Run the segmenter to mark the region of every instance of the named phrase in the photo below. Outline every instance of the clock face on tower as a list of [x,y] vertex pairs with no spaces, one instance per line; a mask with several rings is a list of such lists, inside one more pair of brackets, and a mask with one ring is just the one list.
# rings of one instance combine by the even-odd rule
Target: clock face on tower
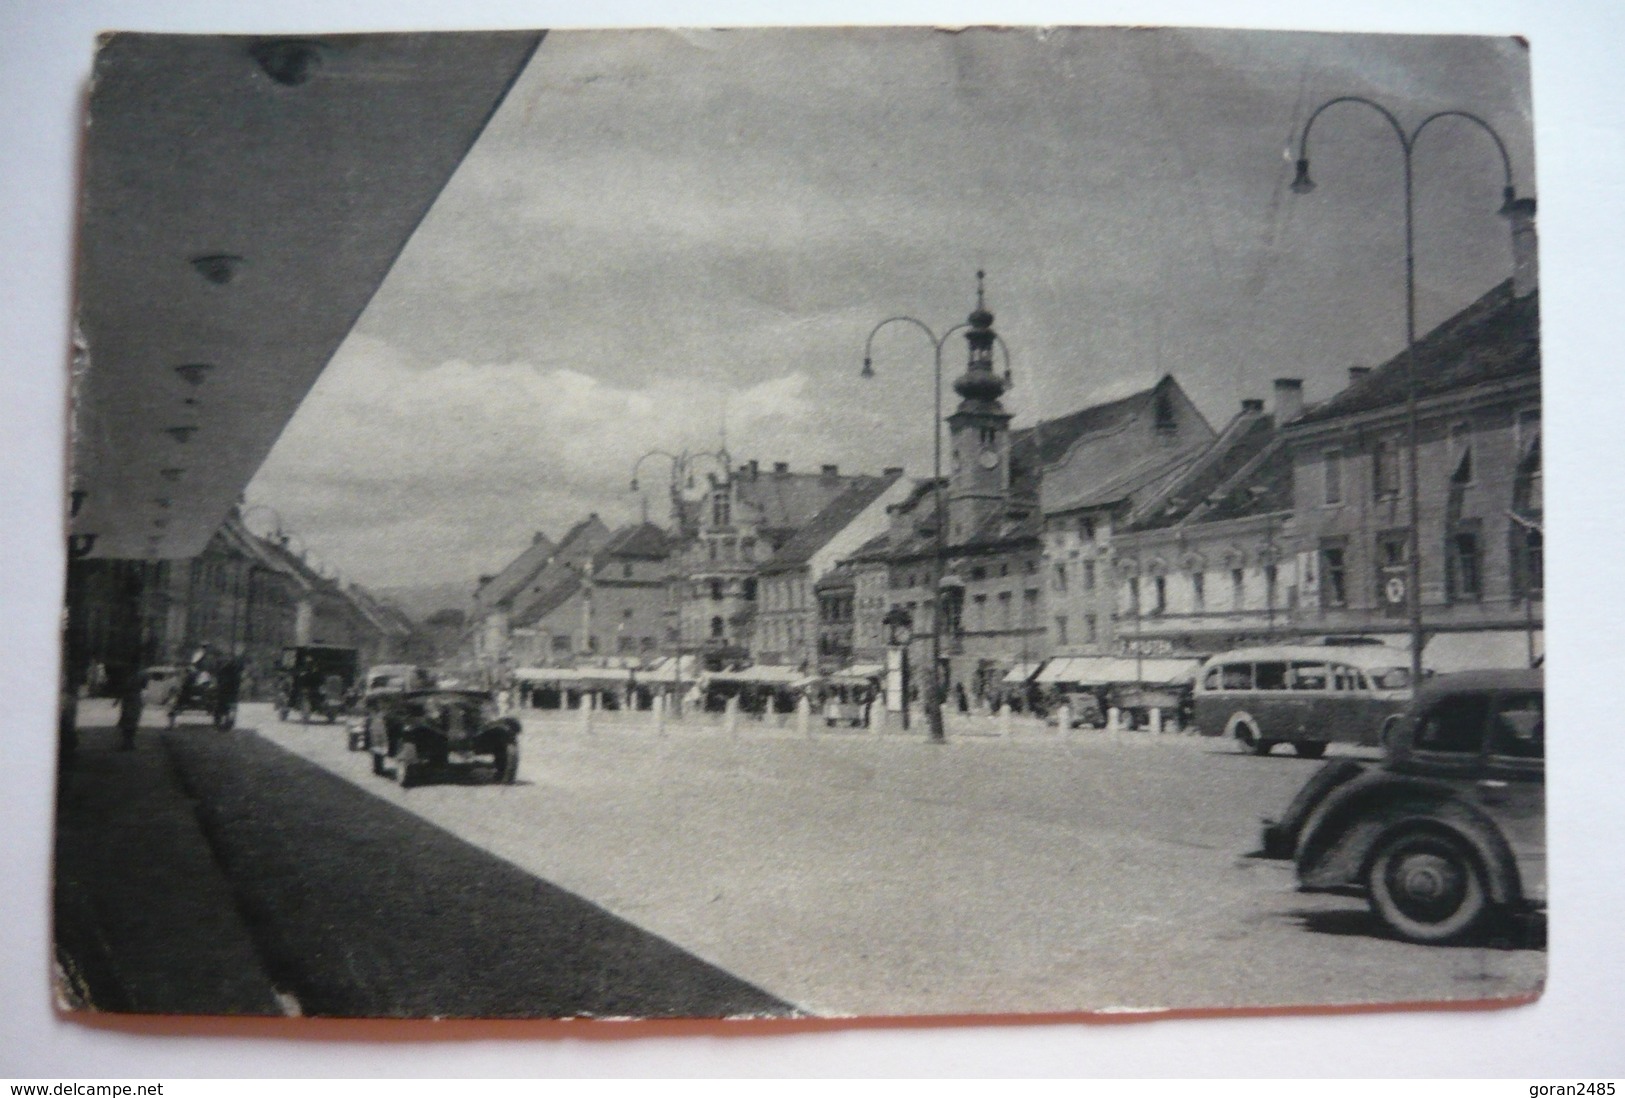
[[991,470],[997,467],[1000,461],[1000,456],[996,449],[983,449],[978,459],[981,466],[985,469]]

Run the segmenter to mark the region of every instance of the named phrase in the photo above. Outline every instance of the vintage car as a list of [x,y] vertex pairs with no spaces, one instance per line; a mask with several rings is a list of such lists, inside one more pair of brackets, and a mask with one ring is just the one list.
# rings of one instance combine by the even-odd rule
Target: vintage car
[[369,719],[389,698],[407,691],[433,688],[436,684],[434,676],[424,667],[406,664],[389,664],[370,667],[362,678],[358,711],[347,721],[347,745],[352,752],[366,748],[366,726]]
[[374,774],[391,775],[403,788],[413,786],[434,771],[443,771],[452,764],[467,765],[488,760],[497,782],[510,784],[516,780],[519,761],[519,722],[511,717],[501,717],[494,696],[488,691],[460,689],[407,690],[384,698],[367,720],[365,735]]
[[1425,683],[1395,729],[1380,763],[1370,765],[1346,758],[1326,763],[1300,790],[1280,820],[1264,822],[1262,857],[1295,860],[1300,890],[1365,895],[1374,913],[1401,937],[1414,942],[1437,943],[1461,939],[1496,917],[1531,915],[1544,910],[1546,890],[1544,816],[1544,679],[1540,670],[1504,670],[1441,675]]
[[164,665],[145,668],[140,672],[143,681],[141,690],[143,703],[154,708],[162,707],[167,708],[179,689],[186,670],[178,666]]
[[332,723],[347,710],[350,692],[357,678],[359,654],[355,648],[328,645],[285,646],[279,664],[278,715],[285,722],[290,712],[299,712],[302,723],[308,723],[313,715]]

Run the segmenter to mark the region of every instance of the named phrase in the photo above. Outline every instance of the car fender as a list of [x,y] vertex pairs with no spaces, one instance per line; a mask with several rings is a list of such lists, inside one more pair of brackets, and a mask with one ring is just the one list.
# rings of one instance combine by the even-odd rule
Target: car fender
[[1266,858],[1289,859],[1294,856],[1300,838],[1315,815],[1322,810],[1335,791],[1365,772],[1365,765],[1353,759],[1343,758],[1329,761],[1319,768],[1299,790],[1279,820],[1264,820],[1261,855]]
[[1468,844],[1487,873],[1486,887],[1494,904],[1515,903],[1521,896],[1521,885],[1512,852],[1496,825],[1480,811],[1459,800],[1447,786],[1422,780],[1376,775],[1364,780],[1355,780],[1333,791],[1298,845],[1297,876],[1303,889],[1332,891],[1361,888],[1375,850],[1384,837],[1401,828],[1422,827],[1449,832]]
[[519,721],[510,717],[505,717],[486,724],[475,739],[476,750],[489,755],[499,744],[510,744],[517,741],[521,728]]

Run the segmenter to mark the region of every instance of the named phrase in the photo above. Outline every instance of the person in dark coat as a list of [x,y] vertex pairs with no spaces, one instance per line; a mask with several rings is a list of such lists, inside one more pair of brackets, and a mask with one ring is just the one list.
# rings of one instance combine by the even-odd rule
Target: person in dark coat
[[962,682],[955,685],[955,695],[957,706],[961,714],[968,714],[969,708],[969,704],[968,695]]

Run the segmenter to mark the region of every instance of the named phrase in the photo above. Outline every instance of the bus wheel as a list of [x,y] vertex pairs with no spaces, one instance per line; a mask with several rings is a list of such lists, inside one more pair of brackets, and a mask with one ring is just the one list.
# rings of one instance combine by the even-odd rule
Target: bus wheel
[[1244,714],[1237,714],[1229,720],[1227,734],[1238,742],[1244,752],[1256,754],[1267,754],[1272,743],[1262,739],[1256,725],[1250,717]]

